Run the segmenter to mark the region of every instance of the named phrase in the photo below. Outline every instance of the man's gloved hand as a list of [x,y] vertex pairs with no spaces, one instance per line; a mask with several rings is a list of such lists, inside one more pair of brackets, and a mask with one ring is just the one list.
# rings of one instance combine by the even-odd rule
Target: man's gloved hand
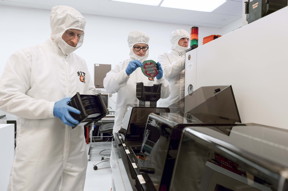
[[163,71],[160,63],[158,62],[156,63],[157,67],[158,73],[156,77],[158,80],[162,78],[163,76]]
[[142,67],[143,64],[138,60],[132,60],[134,61],[130,61],[126,69],[126,73],[128,76],[135,71],[138,67]]
[[71,98],[64,98],[60,100],[56,102],[55,102],[53,110],[53,115],[58,118],[65,124],[72,127],[77,126],[79,123],[79,121],[75,120],[70,114],[69,112],[72,112],[76,114],[80,114],[81,112],[77,109],[68,105],[69,101],[70,103]]

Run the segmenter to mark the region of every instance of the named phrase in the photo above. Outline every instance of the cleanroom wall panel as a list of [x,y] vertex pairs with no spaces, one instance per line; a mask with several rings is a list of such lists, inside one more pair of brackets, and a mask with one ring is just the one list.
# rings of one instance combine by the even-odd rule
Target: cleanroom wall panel
[[[288,58],[287,54],[288,46],[288,23],[284,18],[288,18],[288,8],[284,8],[278,11],[242,27],[200,47],[197,48],[197,59],[193,58],[196,65],[197,76],[193,83],[195,88],[203,86],[214,85],[232,85],[234,91],[242,122],[247,123],[251,122],[283,128],[288,128],[287,108],[288,108],[288,89],[287,87],[288,77],[287,73],[288,69]],[[191,79],[187,78],[186,83],[186,87],[190,83],[192,83]],[[186,72],[192,72],[187,68]]]

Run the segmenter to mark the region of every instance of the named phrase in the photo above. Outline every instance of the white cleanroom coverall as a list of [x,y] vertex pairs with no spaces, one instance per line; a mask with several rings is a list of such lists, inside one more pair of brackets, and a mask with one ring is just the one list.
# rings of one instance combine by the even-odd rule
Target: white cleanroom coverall
[[72,52],[82,44],[83,36],[82,36],[76,48],[63,43],[62,34],[68,29],[76,29],[84,31],[85,20],[81,13],[70,7],[64,6],[57,6],[52,8],[51,15],[51,38],[47,41],[37,46],[18,51],[10,57],[1,77],[0,86],[0,109],[18,116],[17,123],[17,143],[14,161],[8,190],[13,191],[80,191],[84,189],[87,161],[86,145],[82,125],[73,129],[69,126],[65,125],[57,118],[53,116],[53,108],[56,101],[65,97],[72,97],[77,91],[81,94],[92,92],[93,85],[90,81],[90,77],[88,71],[85,61]]
[[128,128],[122,126],[124,117],[126,113],[129,106],[136,106],[139,102],[136,96],[136,84],[142,81],[144,86],[152,86],[155,84],[161,84],[161,97],[164,98],[169,95],[169,86],[167,81],[163,78],[159,79],[159,80],[155,78],[154,81],[150,81],[142,72],[139,66],[129,77],[125,71],[130,61],[134,60],[138,60],[142,62],[148,59],[149,51],[148,49],[145,56],[141,57],[137,55],[133,52],[133,46],[138,43],[143,43],[149,45],[149,38],[146,34],[136,31],[130,33],[128,37],[128,43],[130,50],[130,59],[125,60],[121,64],[117,65],[108,73],[104,79],[104,87],[108,93],[117,93],[116,109],[115,114],[115,120],[113,130],[114,133],[119,131],[122,128]]
[[182,38],[189,38],[189,33],[183,29],[179,29],[172,32],[170,41],[172,45],[171,51],[169,53],[165,53],[159,56],[158,60],[162,65],[162,66],[164,73],[164,78],[169,81],[170,90],[170,94],[168,98],[162,99],[159,100],[157,106],[162,107],[167,107],[172,104],[178,101],[184,97],[185,91],[184,87],[185,83],[184,79],[185,75],[184,71],[185,67],[185,54],[188,47],[183,47],[178,45],[179,40]]

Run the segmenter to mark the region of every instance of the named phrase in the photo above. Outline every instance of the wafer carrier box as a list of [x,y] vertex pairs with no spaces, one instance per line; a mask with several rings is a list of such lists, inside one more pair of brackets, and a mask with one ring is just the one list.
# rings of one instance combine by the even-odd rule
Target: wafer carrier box
[[108,111],[101,94],[92,95],[88,95],[80,94],[77,92],[71,99],[69,103],[69,105],[77,109],[81,112],[80,114],[70,113],[73,118],[77,120],[81,123],[87,123],[84,125],[87,125],[93,122],[96,122],[100,120],[107,115]]

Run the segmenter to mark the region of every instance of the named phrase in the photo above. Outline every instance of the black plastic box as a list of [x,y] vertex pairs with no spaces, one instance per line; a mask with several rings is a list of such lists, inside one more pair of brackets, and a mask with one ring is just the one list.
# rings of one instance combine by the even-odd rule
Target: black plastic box
[[249,0],[245,2],[245,7],[246,19],[248,23],[250,23],[269,14],[274,12],[286,6],[287,6],[287,0]]
[[71,99],[69,105],[81,111],[81,113],[79,114],[71,113],[71,116],[75,119],[81,122],[85,122],[89,123],[96,122],[105,117],[108,112],[107,108],[101,96],[101,94],[95,95],[84,95],[80,94],[77,92]]

